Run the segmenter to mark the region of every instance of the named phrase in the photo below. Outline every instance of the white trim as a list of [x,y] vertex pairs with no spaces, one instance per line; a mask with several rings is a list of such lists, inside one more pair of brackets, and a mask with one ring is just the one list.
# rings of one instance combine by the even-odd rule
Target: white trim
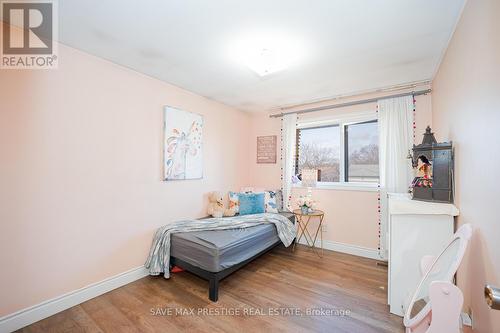
[[[361,257],[373,259],[377,260],[381,260],[378,250],[370,248],[333,241],[327,240],[323,240],[323,247],[324,249],[353,255]],[[303,237],[298,244],[308,245]],[[316,240],[316,245],[319,249],[321,245],[320,240]]]
[[5,316],[0,318],[0,332],[11,332],[19,329],[86,301],[144,277],[148,275],[148,271],[142,266],[141,266],[89,285],[35,305]]
[[345,175],[346,165],[348,161],[345,156],[345,131],[346,127],[344,122],[343,122],[341,123],[340,124],[340,145],[339,168],[340,166],[339,171],[340,172],[339,177],[339,181],[342,185],[346,183]]
[[372,183],[367,183],[331,182],[318,182],[316,187],[307,187],[303,186],[299,183],[293,185],[293,188],[300,188],[316,190],[333,190],[354,191],[373,192],[377,192],[379,188],[378,189],[378,184]]

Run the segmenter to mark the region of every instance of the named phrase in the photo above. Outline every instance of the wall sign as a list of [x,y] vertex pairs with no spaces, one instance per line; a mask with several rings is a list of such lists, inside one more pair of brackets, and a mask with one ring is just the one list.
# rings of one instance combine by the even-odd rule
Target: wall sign
[[259,164],[272,163],[276,163],[277,155],[277,135],[271,136],[257,136],[257,163]]

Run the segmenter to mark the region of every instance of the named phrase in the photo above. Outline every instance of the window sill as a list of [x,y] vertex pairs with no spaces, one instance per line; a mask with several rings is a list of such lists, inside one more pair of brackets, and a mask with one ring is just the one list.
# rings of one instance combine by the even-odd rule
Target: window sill
[[[311,187],[311,189],[316,190],[336,190],[353,191],[376,192],[379,190],[378,184],[368,183],[356,183],[358,184],[352,183],[335,183],[318,183],[315,187]],[[291,185],[294,188],[302,188],[307,189],[310,187],[303,186],[299,183]]]

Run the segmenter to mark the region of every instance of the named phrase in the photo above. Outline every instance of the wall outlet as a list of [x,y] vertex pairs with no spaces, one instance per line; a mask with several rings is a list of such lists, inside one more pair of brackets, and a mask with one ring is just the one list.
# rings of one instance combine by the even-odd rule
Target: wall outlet
[[474,329],[473,311],[471,307],[469,307],[467,311],[468,312],[462,312],[460,318],[461,316],[461,321],[464,326],[467,326],[472,328],[470,329]]
[[472,327],[472,319],[468,313],[462,311],[461,316],[462,325]]
[[322,228],[322,232],[327,232],[327,225],[324,225],[323,223]]

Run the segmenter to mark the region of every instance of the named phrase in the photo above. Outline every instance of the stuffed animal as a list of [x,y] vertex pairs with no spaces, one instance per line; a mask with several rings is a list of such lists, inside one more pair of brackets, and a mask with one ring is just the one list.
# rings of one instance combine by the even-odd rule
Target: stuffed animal
[[234,208],[230,209],[226,209],[224,206],[223,201],[223,195],[221,192],[215,191],[216,192],[211,192],[209,195],[209,202],[207,211],[208,215],[218,218],[225,216],[234,216],[235,214],[235,210]]

